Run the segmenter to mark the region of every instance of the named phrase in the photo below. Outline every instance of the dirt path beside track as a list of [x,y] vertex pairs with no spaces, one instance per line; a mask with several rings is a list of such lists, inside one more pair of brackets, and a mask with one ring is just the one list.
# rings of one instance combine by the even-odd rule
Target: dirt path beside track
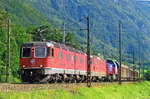
[[[22,92],[35,90],[39,90],[54,89],[60,89],[62,88],[66,90],[71,90],[78,87],[83,88],[81,87],[86,87],[86,83],[62,83],[46,84],[21,84],[23,83],[19,84],[15,84],[1,83],[0,86],[0,92],[4,92],[15,91],[20,91],[18,92],[22,91]],[[117,82],[103,82],[99,83],[92,83],[92,87],[107,86],[108,84],[108,86],[112,85],[116,85],[119,83]],[[123,82],[123,84],[128,84],[135,83],[137,82]]]

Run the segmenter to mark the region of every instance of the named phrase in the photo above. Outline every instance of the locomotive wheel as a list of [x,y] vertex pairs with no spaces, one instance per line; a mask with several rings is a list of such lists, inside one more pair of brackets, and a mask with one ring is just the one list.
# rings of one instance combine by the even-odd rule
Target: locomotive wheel
[[52,75],[51,74],[49,80],[48,78],[48,83],[52,83],[53,79]]
[[86,81],[86,76],[83,76],[83,78],[82,82],[85,83]]
[[82,75],[80,75],[80,82],[83,82],[84,80],[84,76]]
[[97,77],[95,75],[93,78],[92,76],[92,81],[95,82],[97,82]]
[[76,75],[76,83],[80,83],[81,79],[81,76],[80,75]]
[[58,83],[62,83],[64,80],[64,76],[60,74],[58,74],[57,77],[57,81]]
[[94,77],[96,78],[96,82],[99,82],[99,80],[98,76]]
[[50,77],[48,81],[50,83],[56,83],[56,75],[54,74],[55,75],[50,75]]
[[25,75],[21,75],[21,78],[22,82],[29,82],[26,76]]
[[80,83],[82,81],[78,79],[77,78],[76,83]]
[[29,76],[29,81],[27,82],[32,83],[36,82],[35,81],[34,77],[33,76]]
[[64,75],[64,82],[67,83],[71,83],[72,77],[72,75]]
[[72,75],[71,83],[76,83],[76,77],[77,79],[76,75]]

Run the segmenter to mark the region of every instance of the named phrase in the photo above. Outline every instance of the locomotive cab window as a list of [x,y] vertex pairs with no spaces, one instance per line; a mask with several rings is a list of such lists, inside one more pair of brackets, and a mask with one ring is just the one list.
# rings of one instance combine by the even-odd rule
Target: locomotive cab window
[[44,47],[36,47],[35,50],[35,57],[42,58],[46,57],[46,48]]
[[47,51],[47,57],[51,56],[50,55],[50,48],[48,46]]
[[52,57],[54,57],[54,48],[52,48]]
[[31,57],[31,48],[22,48],[22,57],[25,58]]

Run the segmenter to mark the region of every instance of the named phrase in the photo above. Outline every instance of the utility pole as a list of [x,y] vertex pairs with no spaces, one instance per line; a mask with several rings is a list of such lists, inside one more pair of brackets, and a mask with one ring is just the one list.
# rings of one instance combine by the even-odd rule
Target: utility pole
[[135,55],[134,54],[135,54],[133,49],[133,79],[134,81],[135,79]]
[[121,71],[122,59],[122,46],[121,33],[121,20],[119,20],[119,61],[120,59],[119,64],[120,62],[119,71],[119,83],[121,86]]
[[87,37],[88,35],[87,40],[87,86],[90,87],[91,87],[91,64],[90,51],[90,18],[88,15],[87,20]]
[[65,44],[65,23],[63,21],[63,36],[62,43]]
[[142,60],[143,62],[143,76],[142,80],[144,81],[144,74],[145,76],[144,71],[144,55]]
[[105,60],[105,45],[103,45],[103,56]]
[[140,80],[140,69],[141,61],[140,63],[141,59],[140,57],[141,53],[140,42],[139,43],[139,82]]
[[[8,18],[8,24],[7,22],[8,26],[7,24],[8,28],[8,33],[7,36],[8,36],[7,40],[8,38],[7,43],[7,52],[8,50],[7,54],[8,52],[7,61],[6,74],[6,82],[9,82],[10,80],[10,19]],[[8,15],[6,16],[8,17]]]

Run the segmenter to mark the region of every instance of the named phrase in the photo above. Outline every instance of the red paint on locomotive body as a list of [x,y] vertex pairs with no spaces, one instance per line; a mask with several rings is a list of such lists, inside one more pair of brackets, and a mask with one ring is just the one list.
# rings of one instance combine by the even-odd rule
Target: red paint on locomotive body
[[107,64],[105,60],[98,57],[94,57],[96,56],[92,57],[92,71],[97,72],[106,73],[106,70]]

